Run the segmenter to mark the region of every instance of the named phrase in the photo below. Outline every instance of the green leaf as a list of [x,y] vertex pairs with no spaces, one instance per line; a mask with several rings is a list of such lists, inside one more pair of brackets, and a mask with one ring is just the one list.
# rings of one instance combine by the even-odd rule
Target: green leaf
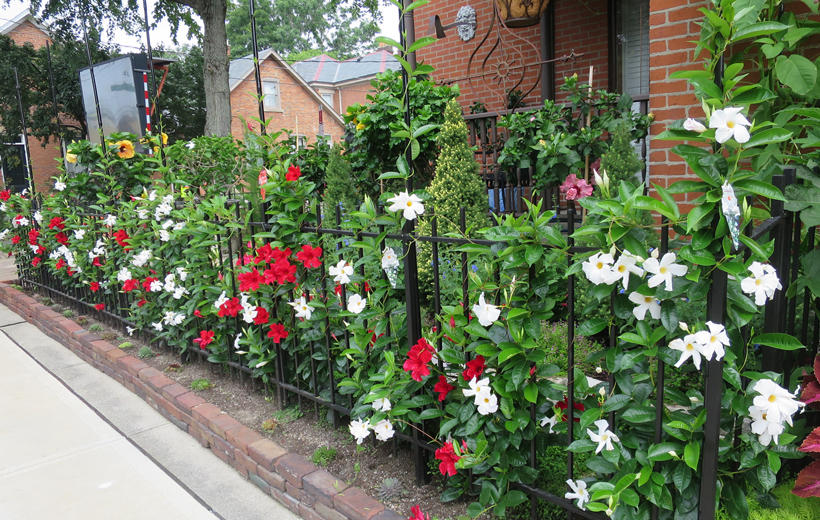
[[684,450],[684,460],[687,465],[694,470],[697,471],[698,466],[700,457],[700,452],[701,448],[699,442],[693,442],[688,442]]
[[663,202],[648,196],[639,196],[635,198],[634,208],[649,211],[654,211],[672,220],[676,218],[675,213],[666,206]]
[[780,54],[775,63],[775,73],[779,81],[799,95],[806,95],[814,88],[817,78],[817,68],[814,63],[802,56],[797,54],[793,54],[787,57]]
[[741,234],[739,237],[740,242],[747,246],[761,261],[767,262],[771,254],[765,250],[754,240],[746,236]]
[[687,217],[687,233],[697,230],[708,224],[707,217],[711,217],[713,211],[715,207],[715,203],[705,203],[694,207]]
[[792,351],[806,348],[799,340],[789,334],[781,333],[765,333],[759,335],[752,339],[751,343],[763,345],[781,350]]
[[653,409],[635,406],[635,407],[627,409],[620,417],[627,422],[638,424],[652,422],[655,418],[655,412]]
[[408,53],[412,53],[437,41],[437,38],[429,36],[425,36],[417,39],[407,50]]
[[658,444],[653,444],[648,450],[647,454],[650,461],[658,461],[669,460],[673,458],[670,452],[680,450],[680,444],[672,442],[663,442]]
[[[744,148],[749,148],[787,141],[792,136],[792,132],[787,130],[784,128],[768,128],[754,133],[748,142],[744,144]],[[745,181],[737,181],[741,183]],[[738,185],[738,183],[734,183],[734,185]]]
[[776,484],[776,476],[769,466],[765,464],[761,464],[757,469],[756,473],[758,478],[758,480],[765,491],[771,490]]
[[609,321],[607,318],[597,317],[598,318],[593,318],[583,321],[576,329],[577,334],[584,336],[592,336],[600,332],[609,325]]
[[734,43],[746,39],[772,34],[789,28],[789,26],[778,22],[772,22],[760,22],[749,25],[735,32],[730,41],[730,43]]
[[679,252],[680,257],[688,262],[699,265],[708,266],[716,265],[716,261],[713,255],[707,250],[702,250],[696,251],[690,246],[688,245],[681,248]]
[[507,348],[501,351],[498,356],[498,363],[502,364],[512,357],[523,352],[520,347],[516,346],[517,347],[513,347]]
[[529,382],[524,390],[524,396],[526,400],[532,403],[536,403],[538,395],[538,387],[535,383]]
[[629,395],[623,394],[617,394],[607,398],[605,402],[602,410],[606,413],[617,411],[623,408],[630,402],[631,398]]
[[782,192],[778,188],[771,184],[765,182],[749,179],[745,179],[732,183],[734,187],[747,191],[751,193],[775,200],[785,201],[786,200]]

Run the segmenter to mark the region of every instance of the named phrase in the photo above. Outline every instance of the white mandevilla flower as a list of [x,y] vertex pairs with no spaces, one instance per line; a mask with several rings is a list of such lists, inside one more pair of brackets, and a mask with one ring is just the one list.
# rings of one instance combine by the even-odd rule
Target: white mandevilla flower
[[644,321],[647,309],[653,319],[660,319],[661,313],[661,306],[657,299],[653,296],[644,295],[637,292],[632,292],[627,299],[637,305],[632,311],[634,316],[639,320]]
[[42,224],[43,218],[41,213],[38,209],[33,215],[33,217],[38,224]]
[[54,189],[61,192],[65,190],[66,188],[66,184],[60,180],[57,180],[54,185]]
[[676,256],[674,252],[668,252],[661,258],[660,262],[654,257],[647,258],[643,263],[643,267],[647,273],[654,275],[648,279],[648,286],[651,288],[656,287],[663,283],[665,284],[665,290],[669,291],[673,291],[673,276],[684,276],[688,270],[687,266],[679,264],[675,264]]
[[371,404],[374,410],[379,411],[385,412],[390,411],[392,407],[391,403],[388,398],[376,398]]
[[313,310],[311,306],[306,303],[305,297],[301,297],[296,300],[292,302],[289,302],[289,305],[295,309],[297,318],[303,318],[307,320],[310,320]]
[[173,228],[176,232],[177,231],[184,229],[185,225],[185,221],[181,221],[177,223],[173,226]]
[[628,251],[624,251],[612,267],[613,275],[622,282],[624,289],[628,289],[630,273],[640,277],[644,276],[644,270],[636,265],[640,258]]
[[170,234],[167,230],[163,229],[159,231],[159,235],[160,239],[162,242],[166,242],[170,241]]
[[188,274],[187,270],[185,268],[181,267],[177,267],[176,270],[177,274],[179,277],[181,281],[186,281]]
[[357,420],[352,420],[349,425],[349,430],[356,440],[357,444],[362,444],[365,438],[369,436],[370,432],[370,426],[369,421],[364,421],[359,419]]
[[157,332],[161,332],[163,330],[163,326],[162,322],[155,322],[151,323],[151,325]]
[[73,235],[76,240],[82,240],[86,234],[86,230],[84,229],[79,229],[74,231]]
[[706,131],[706,127],[701,123],[697,120],[692,118],[687,118],[683,124],[683,128],[686,130],[695,132],[700,133]]
[[13,225],[16,229],[16,227],[24,227],[28,225],[29,225],[29,219],[26,218],[21,215],[16,216],[13,221]]
[[489,378],[484,378],[478,381],[476,377],[473,377],[468,384],[469,389],[463,389],[462,392],[465,397],[475,396],[477,402],[480,396],[491,394],[492,391],[489,385]]
[[340,260],[336,266],[330,266],[328,270],[329,275],[334,277],[334,281],[342,285],[346,284],[350,282],[350,277],[353,273],[353,267],[344,260]]
[[599,252],[590,257],[582,264],[582,268],[588,280],[597,286],[602,283],[607,284],[615,283],[619,277],[617,273],[613,271],[613,266],[614,260],[611,254]]
[[361,313],[364,309],[366,305],[366,300],[357,294],[353,294],[348,297],[347,308],[350,311],[356,314]]
[[159,221],[164,217],[169,215],[172,211],[172,207],[170,203],[164,201],[155,208],[154,216],[155,214],[155,220]]
[[169,292],[173,292],[176,288],[175,274],[170,273],[165,277],[163,287],[164,291]]
[[475,403],[477,406],[477,411],[482,415],[488,415],[494,413],[498,410],[498,403],[497,396],[492,393],[486,393],[481,395],[477,395],[475,399]]
[[747,268],[753,275],[745,278],[741,282],[741,288],[744,293],[749,294],[754,294],[756,305],[761,306],[765,304],[768,299],[772,299],[776,290],[783,290],[777,275],[776,270],[771,265],[759,263],[755,261]]
[[713,356],[717,360],[722,359],[725,354],[725,347],[730,346],[730,340],[723,325],[714,323],[710,321],[706,323],[709,331],[699,331],[695,333],[695,339],[700,345],[701,352],[706,360],[711,360]]
[[174,224],[173,220],[169,219],[164,222],[161,224],[162,229],[166,230],[173,227],[175,225]]
[[137,330],[133,327],[128,326],[127,325],[126,330],[129,336],[133,336],[133,333]]
[[147,197],[149,201],[153,201],[156,200],[157,194],[155,190],[153,190],[148,193]]
[[239,352],[236,353],[241,354],[246,353],[241,351],[240,352],[241,345],[240,347],[240,342],[242,337],[242,333],[241,333],[236,336],[233,345],[235,347],[233,348]]
[[709,121],[709,128],[716,128],[715,139],[722,144],[732,138],[737,142],[741,144],[748,142],[750,138],[748,127],[752,124],[739,112],[743,109],[739,107],[728,107],[726,108],[713,111]]
[[413,220],[419,215],[424,214],[424,207],[420,198],[414,194],[410,194],[406,191],[398,194],[387,200],[392,204],[387,209],[392,212],[403,211],[403,217],[407,220]]
[[150,283],[150,284],[149,288],[151,293],[152,292],[158,292],[162,291],[163,287],[163,283],[159,280],[155,280]]
[[149,214],[148,210],[143,208],[144,209],[138,209],[137,211],[137,215],[139,219],[143,220],[147,220]]
[[114,215],[108,214],[103,221],[103,225],[108,226],[115,226],[117,221],[116,217]]
[[486,327],[490,326],[499,318],[501,310],[496,306],[485,302],[485,294],[482,292],[477,303],[473,305],[472,310],[475,315],[478,318],[480,325]]
[[550,434],[554,433],[553,429],[557,422],[557,416],[548,417],[544,416],[540,421],[540,425],[543,429],[543,427],[549,426],[549,432]]
[[2,240],[6,238],[10,231],[9,229],[5,229],[1,232],[0,233],[0,240]]
[[229,299],[226,295],[226,291],[222,291],[219,297],[215,300],[214,305],[214,307],[218,309],[227,302],[229,301]]
[[181,286],[177,286],[174,290],[173,294],[173,298],[177,300],[181,299],[184,295],[189,294],[189,292],[186,288]]
[[676,368],[680,368],[687,359],[691,358],[697,370],[699,370],[701,365],[702,346],[696,339],[694,334],[688,334],[683,339],[677,338],[673,340],[669,343],[669,349],[681,351],[681,356],[675,366]]
[[121,268],[117,275],[117,280],[121,282],[124,282],[129,280],[133,278],[131,271],[126,267],[122,267],[124,268]]
[[749,407],[749,414],[752,420],[750,427],[751,431],[758,436],[758,440],[762,446],[768,446],[773,439],[777,445],[779,436],[786,430],[782,422],[770,420],[766,409],[754,405]]
[[604,449],[610,451],[614,449],[613,442],[619,442],[619,438],[614,433],[610,431],[608,422],[604,419],[600,419],[594,422],[595,426],[598,428],[598,432],[594,432],[587,428],[587,432],[591,440],[598,443],[595,453],[597,454]]
[[569,500],[577,500],[576,505],[579,509],[586,510],[585,505],[590,499],[590,495],[588,491],[586,482],[582,480],[572,481],[574,480],[567,480],[566,482],[572,491],[565,493],[565,498]]
[[142,267],[150,260],[152,256],[152,252],[146,249],[142,249],[132,260],[132,264],[136,267]]
[[792,427],[792,415],[798,411],[801,406],[805,406],[800,401],[796,400],[796,395],[789,392],[770,379],[760,379],[754,385],[752,390],[760,394],[753,399],[753,404],[763,410],[767,415],[767,420],[779,423],[784,421]]
[[372,427],[377,440],[384,441],[391,439],[394,435],[394,431],[392,423],[387,419],[383,419]]
[[191,150],[195,148],[195,143],[192,141],[189,142],[185,144],[185,146],[187,149]]
[[383,269],[398,268],[399,264],[398,258],[394,250],[390,247],[385,247],[382,258],[381,263]]

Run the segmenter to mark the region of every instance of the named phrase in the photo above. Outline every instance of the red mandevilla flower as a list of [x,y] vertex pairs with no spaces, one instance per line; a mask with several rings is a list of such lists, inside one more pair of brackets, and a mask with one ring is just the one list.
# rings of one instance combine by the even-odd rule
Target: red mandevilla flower
[[128,279],[130,280],[126,280],[123,284],[123,292],[129,292],[139,287],[139,281],[136,279]]
[[321,266],[322,247],[313,247],[309,245],[303,245],[300,251],[296,253],[296,258],[304,264],[305,268],[317,268]]
[[39,234],[40,233],[38,229],[31,229],[28,233],[28,238],[29,244],[36,245]]
[[152,283],[153,282],[158,280],[157,278],[151,277],[147,277],[143,282],[142,284],[143,288],[146,292],[150,292],[150,287]]
[[208,330],[202,330],[200,333],[200,337],[193,340],[193,342],[197,344],[201,350],[205,350],[208,345],[213,342],[214,336],[215,335],[214,331]]
[[288,170],[285,177],[286,181],[295,181],[299,179],[301,175],[301,169],[297,166],[291,165]]
[[104,310],[105,306],[105,304],[103,303],[97,303],[99,304],[95,304],[94,306],[97,311],[101,311]]
[[63,245],[68,245],[68,239],[67,235],[63,232],[60,232],[56,233],[55,238],[57,242]]
[[226,317],[224,316],[237,317],[238,312],[242,310],[242,306],[238,297],[234,297],[229,300],[221,305],[218,314],[219,317]]
[[41,258],[39,257],[34,257],[32,260],[31,264],[33,267],[37,267],[41,261]]
[[103,263],[100,258],[102,258],[97,256],[96,258],[95,256],[92,262],[92,265],[95,266],[101,267],[103,264]]
[[269,314],[264,307],[258,306],[256,309],[257,313],[254,319],[254,324],[260,325],[265,324],[269,321]]
[[120,246],[126,249],[129,245],[127,241],[130,237],[124,229],[120,229],[114,233],[115,239]]
[[35,254],[39,255],[43,255],[46,251],[44,247],[41,245],[40,245],[35,253]]
[[144,299],[144,298],[137,302],[138,307],[141,307],[148,303],[146,299]]
[[239,288],[241,292],[253,291],[258,290],[259,286],[266,284],[266,279],[259,272],[257,268],[253,268],[250,272],[240,273],[237,277],[240,283]]
[[278,323],[274,323],[270,325],[270,329],[268,333],[267,332],[267,337],[272,338],[274,343],[279,344],[282,339],[286,339],[289,334],[282,324]]
[[0,198],[3,202],[8,201],[11,195],[10,190],[2,190],[4,191],[0,191]]
[[63,258],[59,258],[55,265],[55,268],[58,270],[62,269],[66,264]]
[[12,239],[11,242],[16,245],[17,244],[21,241],[21,239],[19,235],[15,235]]
[[[563,401],[557,402],[555,406],[562,410],[566,411],[568,408],[568,398],[565,397]],[[583,412],[585,411],[585,407],[582,403],[578,402],[574,402],[573,408],[578,411]],[[562,421],[566,423],[567,415],[562,415]],[[574,417],[574,422],[580,422],[580,417]]]
[[411,372],[412,379],[420,382],[422,378],[430,374],[430,370],[427,365],[430,361],[434,353],[433,347],[422,337],[408,352],[408,357],[403,366],[404,371]]
[[193,315],[198,318],[203,318],[203,316],[200,310],[199,309],[195,309]]
[[279,259],[269,268],[264,271],[264,281],[269,284],[275,282],[279,284],[292,283],[296,283],[295,274],[297,269],[296,265],[291,264],[286,258]]
[[455,389],[455,387],[447,382],[445,375],[440,375],[438,382],[434,386],[433,390],[438,393],[438,399],[441,403],[445,400],[449,392]]
[[63,230],[65,226],[63,217],[53,217],[50,221],[48,228],[52,230],[55,228],[60,229],[58,230]]
[[278,247],[272,250],[272,257],[274,262],[278,262],[282,260],[289,260],[292,252],[290,248],[286,248],[285,250],[280,250]]
[[477,378],[482,374],[485,368],[485,360],[483,356],[479,355],[476,358],[466,363],[466,369],[461,373],[465,381],[471,381],[474,377]]
[[421,510],[420,506],[416,505],[411,507],[411,512],[412,516],[407,520],[430,520],[429,514],[424,514]]
[[98,282],[94,281],[95,282],[90,282],[89,287],[92,292],[96,292],[100,289],[100,285]]
[[455,465],[461,457],[455,454],[452,442],[445,442],[443,447],[436,450],[435,454],[435,458],[441,461],[439,465],[439,470],[442,475],[453,476],[457,475]]

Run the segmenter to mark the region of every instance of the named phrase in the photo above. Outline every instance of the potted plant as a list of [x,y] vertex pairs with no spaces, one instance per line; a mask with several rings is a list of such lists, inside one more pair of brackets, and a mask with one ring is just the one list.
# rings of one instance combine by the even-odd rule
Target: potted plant
[[539,21],[541,15],[549,4],[550,0],[496,0],[498,11],[506,26],[511,27],[524,27],[534,25]]

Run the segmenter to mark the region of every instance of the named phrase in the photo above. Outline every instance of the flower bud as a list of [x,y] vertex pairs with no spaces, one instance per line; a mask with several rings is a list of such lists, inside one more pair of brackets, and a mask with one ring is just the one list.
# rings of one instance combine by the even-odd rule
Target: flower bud
[[691,118],[687,118],[682,125],[685,130],[701,133],[705,131],[706,127],[701,123],[695,119]]

